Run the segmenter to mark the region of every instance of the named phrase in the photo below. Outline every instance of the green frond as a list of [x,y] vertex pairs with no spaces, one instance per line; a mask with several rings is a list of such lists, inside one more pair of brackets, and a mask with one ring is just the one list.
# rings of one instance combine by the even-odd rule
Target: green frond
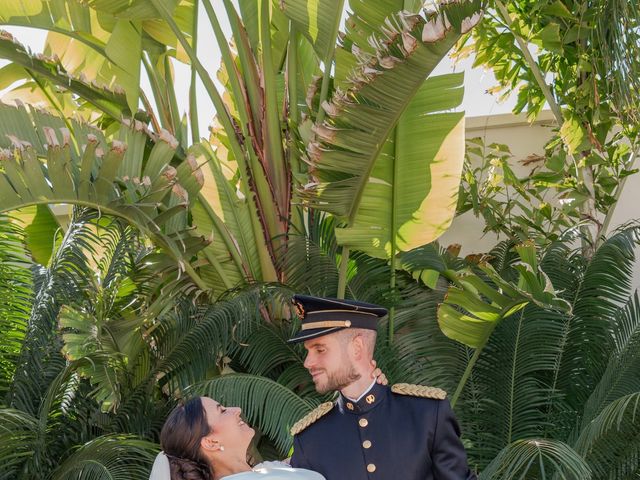
[[189,389],[189,393],[202,395],[214,398],[224,405],[241,407],[250,424],[256,426],[265,435],[273,441],[282,456],[286,456],[292,445],[292,438],[289,431],[293,424],[316,406],[314,402],[301,398],[289,389],[272,380],[260,376],[241,374],[221,375],[209,381],[197,384]]
[[[289,329],[264,324],[258,326],[247,336],[241,339],[241,343],[234,349],[233,356],[235,362],[242,366],[244,370],[252,374],[264,376],[275,380],[286,369],[290,369],[295,365],[302,366],[304,358],[298,345],[287,344],[287,340],[291,335]],[[285,385],[294,390],[298,385]],[[308,375],[305,383],[309,382]]]
[[64,364],[64,360],[60,353],[62,344],[56,334],[57,326],[57,317],[60,305],[66,302],[75,302],[87,298],[92,278],[92,266],[89,259],[94,250],[96,238],[90,225],[90,219],[96,216],[95,212],[79,212],[72,221],[50,263],[50,267],[36,272],[34,278],[36,288],[29,319],[27,333],[21,346],[21,352],[16,364],[16,371],[8,397],[7,404],[35,415],[49,383],[57,376]]
[[558,379],[558,386],[564,390],[574,408],[578,409],[585,403],[606,369],[611,351],[615,347],[611,334],[611,326],[621,307],[626,304],[632,291],[633,268],[635,261],[634,249],[640,241],[640,229],[637,225],[625,228],[615,233],[598,248],[585,270],[575,281],[579,284],[574,301],[573,316],[567,324],[564,336],[565,349],[561,359],[560,372]]
[[634,392],[616,399],[607,405],[598,416],[588,423],[581,432],[575,444],[575,450],[584,456],[597,478],[622,479],[633,478],[640,468],[640,392]]
[[592,32],[593,44],[592,48],[600,54],[603,62],[602,71],[613,73],[610,79],[611,89],[617,105],[621,105],[621,113],[635,123],[640,116],[636,100],[640,91],[640,53],[638,29],[640,25],[640,8],[636,2],[624,0],[599,0],[590,5],[596,19],[596,27]]
[[582,424],[583,428],[602,412],[603,408],[616,399],[640,390],[640,332],[640,297],[637,291],[629,300],[627,304],[619,309],[619,313],[612,316],[612,324],[615,328],[613,339],[615,347],[610,353],[608,365],[593,392],[585,403]]
[[[506,446],[517,440],[529,438],[544,438],[549,422],[546,410],[561,398],[560,393],[549,388],[556,369],[557,361],[563,352],[562,335],[564,325],[567,319],[566,314],[546,310],[530,304],[522,311],[501,322],[491,336],[473,371],[474,389],[462,394],[460,410],[461,421],[474,427],[465,430],[466,437],[470,439],[469,455],[483,467]],[[561,425],[553,425],[559,430]]]
[[589,480],[593,477],[589,466],[577,452],[567,445],[560,441],[545,439],[526,439],[514,442],[503,449],[496,457],[487,468],[483,470],[479,478],[481,480],[509,480],[515,478],[545,480],[559,477],[565,480]]
[[[154,374],[160,376],[160,384],[169,386],[171,391],[182,389],[195,382],[209,378],[223,368],[222,357],[243,347],[248,338],[265,320],[264,316],[271,308],[276,316],[279,309],[284,303],[282,287],[258,286],[247,287],[239,292],[231,292],[216,303],[206,306],[194,305],[190,299],[186,299],[165,315],[161,317],[157,323],[149,325],[148,335],[153,339],[154,355],[158,358]],[[283,317],[278,316],[273,320],[278,320]]]
[[51,477],[52,480],[147,480],[154,460],[159,448],[156,444],[126,435],[107,435],[92,440],[83,445],[70,455],[56,468]]
[[334,52],[336,39],[343,9],[344,0],[312,0],[304,2],[293,0],[286,0],[282,2],[284,13],[290,18],[300,32],[312,44],[319,59],[324,62],[331,62]]
[[37,437],[37,419],[26,413],[19,410],[9,409],[0,409],[0,456],[3,460],[0,466],[0,479],[5,480],[16,478],[21,465],[34,455],[35,445]]
[[27,333],[30,308],[33,300],[33,283],[30,259],[23,243],[24,231],[7,216],[0,215],[0,404],[2,404],[13,378],[22,343]]
[[280,261],[276,268],[283,272],[286,284],[295,291],[299,293],[311,293],[318,296],[335,297],[337,292],[338,284],[338,268],[335,255],[327,255],[323,249],[323,245],[306,236],[290,236],[285,252],[279,255]]
[[395,304],[395,328],[393,342],[388,340],[388,318],[381,318],[375,356],[381,369],[385,372],[391,383],[404,382],[435,386],[452,393],[466,365],[459,357],[460,345],[444,336],[438,325],[436,314],[438,304],[442,301],[445,291],[441,283],[433,290],[425,288],[407,278],[398,276],[399,297]]

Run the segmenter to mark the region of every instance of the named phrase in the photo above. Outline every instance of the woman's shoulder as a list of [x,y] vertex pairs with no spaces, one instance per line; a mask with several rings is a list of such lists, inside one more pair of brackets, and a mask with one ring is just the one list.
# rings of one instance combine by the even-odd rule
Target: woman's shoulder
[[324,480],[324,477],[318,473],[309,470],[294,468],[282,462],[265,462],[255,466],[251,472],[245,472],[225,477],[223,480],[249,480],[253,479],[276,480]]

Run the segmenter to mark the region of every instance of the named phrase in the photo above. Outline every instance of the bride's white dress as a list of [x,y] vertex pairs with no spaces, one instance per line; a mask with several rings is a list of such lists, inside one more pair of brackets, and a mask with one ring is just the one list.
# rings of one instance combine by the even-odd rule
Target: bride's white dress
[[[293,468],[282,462],[264,462],[257,465],[250,471],[231,475],[224,477],[224,480],[325,480],[321,474],[309,470]],[[149,480],[170,480],[169,460],[161,451],[156,457]]]

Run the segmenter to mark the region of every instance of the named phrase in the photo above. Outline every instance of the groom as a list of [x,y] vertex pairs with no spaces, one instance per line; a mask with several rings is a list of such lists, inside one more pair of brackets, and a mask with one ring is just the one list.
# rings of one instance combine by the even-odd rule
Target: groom
[[386,309],[375,305],[352,301],[295,295],[294,304],[302,321],[301,330],[290,342],[304,342],[307,355],[304,365],[309,371],[319,394],[339,390],[337,401],[324,403],[293,426],[294,451],[291,461],[292,466],[314,470],[325,476],[327,480],[363,480],[368,479],[395,480],[475,480],[476,476],[468,467],[465,452],[459,437],[460,431],[444,391],[436,388],[405,384],[398,384],[388,388],[371,380],[372,361],[376,338],[377,320],[387,314]]

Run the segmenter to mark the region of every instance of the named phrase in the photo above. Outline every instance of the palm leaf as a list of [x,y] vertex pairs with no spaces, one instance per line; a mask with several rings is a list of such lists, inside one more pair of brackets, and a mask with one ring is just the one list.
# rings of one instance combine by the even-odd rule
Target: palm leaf
[[28,414],[19,410],[9,409],[0,409],[0,456],[3,460],[0,470],[0,479],[6,480],[16,478],[19,469],[25,460],[31,458],[34,454],[36,440],[37,420]]
[[640,404],[640,392],[634,392],[616,399],[607,405],[596,418],[589,422],[581,432],[574,449],[583,455],[589,464],[597,478],[624,479],[634,477],[640,467],[640,420],[638,408]]
[[225,405],[241,407],[250,423],[260,429],[262,433],[273,441],[281,455],[286,455],[292,446],[292,438],[289,431],[293,424],[312,409],[315,404],[298,396],[294,392],[270,379],[253,375],[239,374],[230,374],[217,377],[209,381],[194,385],[189,392],[211,397]]
[[574,302],[574,315],[565,327],[564,340],[566,346],[560,361],[559,368],[561,373],[558,377],[558,386],[565,391],[576,410],[587,401],[606,369],[611,351],[614,347],[610,330],[611,321],[619,314],[620,307],[626,304],[631,293],[634,259],[634,249],[640,239],[640,229],[636,226],[631,226],[617,232],[604,242],[596,252],[579,280],[579,285]]
[[153,443],[125,435],[107,435],[92,440],[83,445],[65,459],[52,474],[52,480],[100,480],[135,479],[144,480],[148,479],[149,473],[159,447]]
[[584,405],[582,424],[583,428],[602,412],[603,408],[616,399],[640,390],[640,376],[636,374],[640,369],[640,298],[637,291],[612,319],[616,329],[613,337],[615,346],[610,355],[607,367],[594,390]]
[[87,253],[92,251],[94,236],[92,229],[87,226],[87,218],[80,215],[72,222],[52,260],[49,268],[35,273],[35,295],[31,308],[27,332],[21,346],[20,356],[16,363],[16,371],[8,397],[7,404],[31,414],[35,416],[40,407],[40,403],[53,380],[64,367],[64,360],[60,353],[61,344],[55,333],[58,312],[61,304],[72,299],[79,301],[84,296],[88,283],[86,277],[87,273],[92,271]]
[[581,456],[567,445],[559,441],[544,439],[528,439],[526,440],[519,440],[504,448],[491,464],[483,471],[479,478],[483,480],[505,480],[515,478],[535,478],[542,480],[554,478],[556,472],[562,479],[571,480],[589,480],[593,477],[591,470]]
[[[552,404],[559,403],[562,394],[549,388],[558,357],[562,352],[562,334],[567,315],[531,305],[502,322],[493,333],[474,368],[473,375],[473,389],[463,392],[459,409],[461,421],[473,427],[465,432],[470,441],[469,455],[482,466],[486,465],[506,446],[517,440],[532,438],[543,438],[551,426],[548,410]],[[553,426],[566,437],[567,432],[561,430],[561,424]]]
[[33,300],[33,282],[31,268],[31,262],[23,245],[24,231],[8,217],[0,215],[0,399],[4,399],[12,381],[21,347],[27,332],[30,308]]
[[0,35],[0,57],[21,66],[28,71],[30,75],[68,90],[84,98],[96,108],[114,119],[120,120],[123,112],[135,112],[127,104],[124,92],[120,88],[112,89],[105,85],[101,86],[92,84],[82,77],[70,75],[58,59],[36,56],[27,51],[25,47],[15,41],[11,35],[3,31]]

